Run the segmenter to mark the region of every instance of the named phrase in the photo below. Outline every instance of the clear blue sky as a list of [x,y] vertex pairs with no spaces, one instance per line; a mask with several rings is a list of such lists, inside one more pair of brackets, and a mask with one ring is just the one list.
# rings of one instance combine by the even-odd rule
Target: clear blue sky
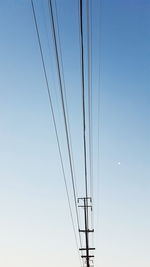
[[[93,6],[94,19],[93,26],[93,56],[94,60],[93,71],[94,140],[97,140],[97,124],[100,123],[100,164],[99,191],[97,195],[97,141],[94,141],[95,221],[96,266],[109,267],[150,267],[150,215],[149,211],[150,203],[150,104],[150,0],[101,0],[101,30],[98,26],[99,14],[99,0],[93,0]],[[4,267],[18,267],[79,266],[60,164],[42,68],[32,15],[30,1],[24,0],[2,0],[0,4],[0,127],[0,249],[0,265]],[[76,0],[57,0],[65,77],[67,92],[76,171],[79,194],[83,194],[82,139],[81,95],[80,80],[77,5]],[[55,67],[55,60],[48,28],[48,22],[46,1],[36,0],[36,7],[48,71],[59,130],[68,181],[70,188],[70,176],[64,136],[64,132]],[[101,79],[100,86],[100,122],[98,122],[96,110],[97,104],[98,76],[97,67],[100,52]],[[99,47],[97,35],[101,31],[101,47]]]

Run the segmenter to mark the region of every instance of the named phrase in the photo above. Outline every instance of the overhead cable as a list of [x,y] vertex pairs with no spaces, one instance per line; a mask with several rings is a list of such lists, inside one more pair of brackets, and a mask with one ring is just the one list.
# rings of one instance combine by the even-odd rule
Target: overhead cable
[[[31,4],[32,8],[33,16],[34,21],[37,35],[38,41],[41,57],[43,70],[46,83],[47,90],[48,94],[50,107],[52,115],[53,121],[56,137],[59,154],[60,158],[63,175],[65,186],[67,197],[69,208],[71,218],[73,229],[74,234],[75,238],[76,245],[79,257],[80,260],[80,257],[78,249],[78,244],[75,227],[73,216],[70,199],[69,194],[68,186],[67,185],[66,176],[65,174],[63,160],[60,145],[57,128],[55,116],[52,102],[50,90],[48,79],[45,62],[44,59],[43,51],[40,37],[37,20],[33,0],[31,0]],[[81,262],[80,263],[81,265]]]
[[[76,217],[78,226],[78,230],[80,227],[79,222],[79,218],[77,206],[77,198],[76,193],[74,176],[73,169],[71,154],[71,150],[70,145],[68,127],[67,122],[67,118],[66,114],[64,98],[62,80],[60,66],[59,55],[58,51],[56,34],[54,18],[52,3],[52,1],[50,0],[48,0],[49,6],[49,12],[51,20],[51,24],[52,28],[53,38],[55,50],[57,66],[58,75],[60,92],[61,98],[62,108],[64,120],[66,137],[68,151],[68,155],[69,159],[70,168],[72,183],[73,192],[75,209],[76,213]],[[81,248],[82,246],[82,242],[80,234],[79,235],[80,242]]]
[[82,78],[81,76],[82,82],[82,104],[83,122],[83,136],[84,154],[84,164],[85,182],[85,189],[86,197],[88,197],[88,186],[87,169],[87,157],[86,140],[86,126],[85,109],[85,86],[84,63],[84,51],[83,34],[83,15],[82,0],[80,0],[79,12],[80,16],[80,32],[81,50],[81,72]]

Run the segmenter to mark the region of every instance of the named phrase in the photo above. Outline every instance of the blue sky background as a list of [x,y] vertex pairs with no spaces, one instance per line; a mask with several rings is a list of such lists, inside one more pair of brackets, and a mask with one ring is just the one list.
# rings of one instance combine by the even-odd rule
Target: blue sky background
[[[101,14],[98,10],[100,2],[93,0],[93,7],[94,16],[93,25],[93,56],[94,60],[93,69],[93,102],[94,110],[93,114],[94,142],[95,224],[96,266],[111,267],[150,266],[150,232],[149,228],[150,222],[149,208],[150,204],[150,181],[149,177],[150,145],[150,124],[149,120],[150,110],[150,10],[150,1],[143,0],[105,0],[101,0]],[[0,229],[0,265],[4,267],[65,266],[79,266],[60,164],[55,136],[48,100],[34,25],[32,15],[30,1],[23,1],[5,0],[0,3],[0,106]],[[79,195],[83,195],[83,172],[81,98],[78,32],[77,1],[69,0],[57,0],[65,78],[76,172]],[[36,7],[49,78],[63,152],[69,188],[71,189],[69,168],[65,141],[64,128],[62,119],[54,54],[49,31],[46,1],[37,0]],[[98,122],[97,113],[98,67],[100,57],[100,174],[97,178],[97,126]],[[101,18],[101,29],[97,28],[100,14]],[[100,50],[98,39],[100,29]],[[99,183],[99,193],[97,189]]]

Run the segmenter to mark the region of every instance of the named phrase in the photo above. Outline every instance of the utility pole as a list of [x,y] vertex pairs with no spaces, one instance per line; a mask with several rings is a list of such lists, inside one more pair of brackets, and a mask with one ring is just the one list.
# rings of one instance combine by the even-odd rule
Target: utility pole
[[79,204],[81,200],[83,204],[78,206],[78,207],[83,208],[84,212],[84,229],[79,229],[79,233],[80,232],[85,234],[85,247],[78,249],[81,251],[85,252],[81,257],[86,259],[85,263],[86,265],[86,267],[92,267],[90,263],[91,258],[95,257],[93,256],[95,255],[91,255],[90,252],[91,250],[95,250],[95,248],[90,247],[89,244],[89,233],[93,233],[94,231],[94,229],[89,229],[89,210],[90,208],[92,212],[92,199],[89,197],[86,197],[82,198],[78,198],[78,202]]

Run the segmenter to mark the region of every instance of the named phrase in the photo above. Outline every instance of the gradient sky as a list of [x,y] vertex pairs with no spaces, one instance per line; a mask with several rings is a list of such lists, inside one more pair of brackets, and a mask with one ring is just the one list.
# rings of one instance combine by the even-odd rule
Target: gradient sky
[[[109,267],[150,267],[150,215],[149,211],[150,201],[150,103],[150,0],[101,0],[101,30],[98,26],[100,0],[93,0],[93,7],[94,16],[93,27],[94,50],[93,55],[94,61],[93,70],[94,142],[95,224],[96,266]],[[1,0],[0,5],[0,132],[0,260],[0,266],[7,267],[18,267],[79,266],[63,180],[53,125],[51,117],[35,29],[29,0]],[[79,195],[83,194],[83,182],[82,131],[80,73],[79,60],[78,23],[77,0],[57,0],[64,70],[67,92],[74,155]],[[44,49],[56,115],[65,162],[65,167],[70,190],[71,190],[69,169],[65,143],[64,127],[61,112],[55,65],[55,60],[48,28],[48,21],[46,0],[36,0],[36,6],[41,36]],[[100,175],[97,181],[97,123],[100,123]],[[100,122],[97,117],[98,63],[100,57]],[[98,35],[100,30],[101,42],[99,48]],[[96,188],[99,183],[99,192]]]

